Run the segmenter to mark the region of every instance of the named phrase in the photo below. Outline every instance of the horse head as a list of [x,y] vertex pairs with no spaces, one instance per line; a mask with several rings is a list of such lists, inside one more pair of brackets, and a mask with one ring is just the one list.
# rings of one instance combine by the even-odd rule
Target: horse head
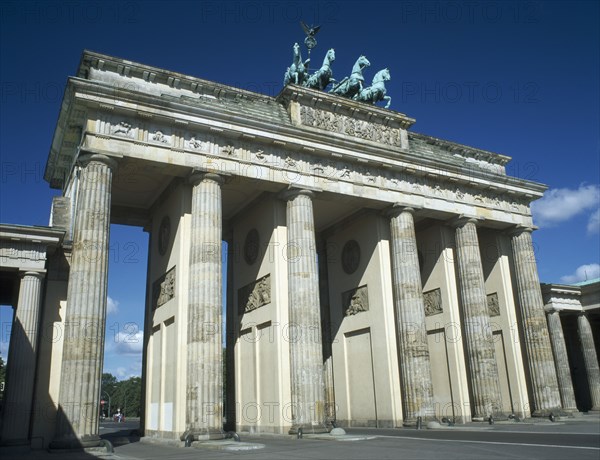
[[366,67],[370,67],[370,63],[367,58],[363,55],[361,55],[357,60],[355,64],[355,68],[357,65],[361,70]]
[[388,68],[385,68],[376,73],[373,79],[373,84],[380,82],[390,81],[391,77],[391,76]]
[[333,48],[332,48],[330,49],[329,49],[326,55],[326,59],[328,59],[330,63],[335,61],[335,52]]

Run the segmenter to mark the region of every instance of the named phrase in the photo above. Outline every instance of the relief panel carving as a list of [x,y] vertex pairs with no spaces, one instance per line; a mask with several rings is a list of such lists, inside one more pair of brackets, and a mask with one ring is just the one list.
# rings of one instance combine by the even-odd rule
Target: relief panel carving
[[163,305],[175,297],[176,269],[176,265],[174,267],[158,279],[153,284],[153,297],[152,306],[154,310]]
[[366,285],[346,291],[342,293],[342,305],[344,313],[344,316],[351,316],[362,312],[369,311],[368,291]]
[[496,316],[500,316],[500,307],[499,303],[498,294],[497,293],[487,294],[487,304],[490,318],[491,317]]
[[354,119],[346,116],[304,106],[300,107],[300,118],[301,124],[314,127],[363,139],[399,147],[402,147],[401,136],[400,129],[385,126]]
[[133,138],[133,133],[132,126],[131,124],[124,121],[120,121],[118,124],[114,125],[111,126],[110,131],[112,135],[117,135],[130,138]]
[[443,313],[442,299],[441,292],[440,288],[439,288],[423,293],[425,311],[425,315],[430,316]]
[[259,308],[271,302],[271,290],[270,273],[261,278],[240,288],[238,291],[238,308],[239,314],[250,312]]

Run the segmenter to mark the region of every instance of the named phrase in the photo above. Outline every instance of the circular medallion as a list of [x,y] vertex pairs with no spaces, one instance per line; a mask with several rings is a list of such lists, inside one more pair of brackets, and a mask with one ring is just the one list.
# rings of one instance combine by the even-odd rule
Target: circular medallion
[[342,267],[345,273],[350,274],[354,273],[357,269],[359,265],[360,261],[360,246],[356,240],[350,240],[346,242],[342,250]]
[[244,258],[247,264],[251,265],[257,260],[259,252],[259,232],[255,229],[251,229],[248,233],[245,240],[244,249]]
[[312,36],[307,36],[304,41],[306,47],[310,50],[316,46],[317,44],[317,43],[316,39]]
[[168,216],[164,216],[162,220],[159,228],[158,237],[158,248],[160,255],[165,255],[169,246],[170,240],[170,233],[171,229],[170,220]]

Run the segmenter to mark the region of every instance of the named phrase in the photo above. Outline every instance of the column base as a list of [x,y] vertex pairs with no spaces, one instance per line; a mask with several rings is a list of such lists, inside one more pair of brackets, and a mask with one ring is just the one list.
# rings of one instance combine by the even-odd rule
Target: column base
[[293,435],[298,435],[301,433],[302,435],[311,434],[322,434],[329,433],[329,430],[326,425],[322,424],[314,425],[309,425],[303,424],[305,425],[296,425],[292,426],[288,432],[288,434]]
[[[409,418],[411,419],[407,419],[403,420],[402,425],[403,427],[412,428],[416,427],[418,422],[418,418]],[[423,427],[426,427],[427,423],[432,421],[439,422],[438,418],[434,416],[421,416],[421,423]]]
[[[494,421],[506,421],[511,419],[510,415],[514,415],[513,414],[506,412],[495,412],[491,414],[491,416]],[[484,422],[489,423],[490,419],[490,415],[485,416],[477,415],[471,417],[471,421],[474,422]]]
[[228,438],[226,434],[223,430],[217,429],[206,429],[197,431],[193,430],[187,430],[180,436],[180,440],[185,442],[188,447],[192,442],[197,441],[219,440]]

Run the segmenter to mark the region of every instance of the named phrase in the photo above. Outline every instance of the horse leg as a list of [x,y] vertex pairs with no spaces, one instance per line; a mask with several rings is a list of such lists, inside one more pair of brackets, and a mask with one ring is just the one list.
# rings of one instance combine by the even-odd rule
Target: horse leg
[[387,109],[390,107],[391,103],[391,97],[389,96],[384,96],[383,100],[387,101],[387,105],[386,103],[385,107]]

